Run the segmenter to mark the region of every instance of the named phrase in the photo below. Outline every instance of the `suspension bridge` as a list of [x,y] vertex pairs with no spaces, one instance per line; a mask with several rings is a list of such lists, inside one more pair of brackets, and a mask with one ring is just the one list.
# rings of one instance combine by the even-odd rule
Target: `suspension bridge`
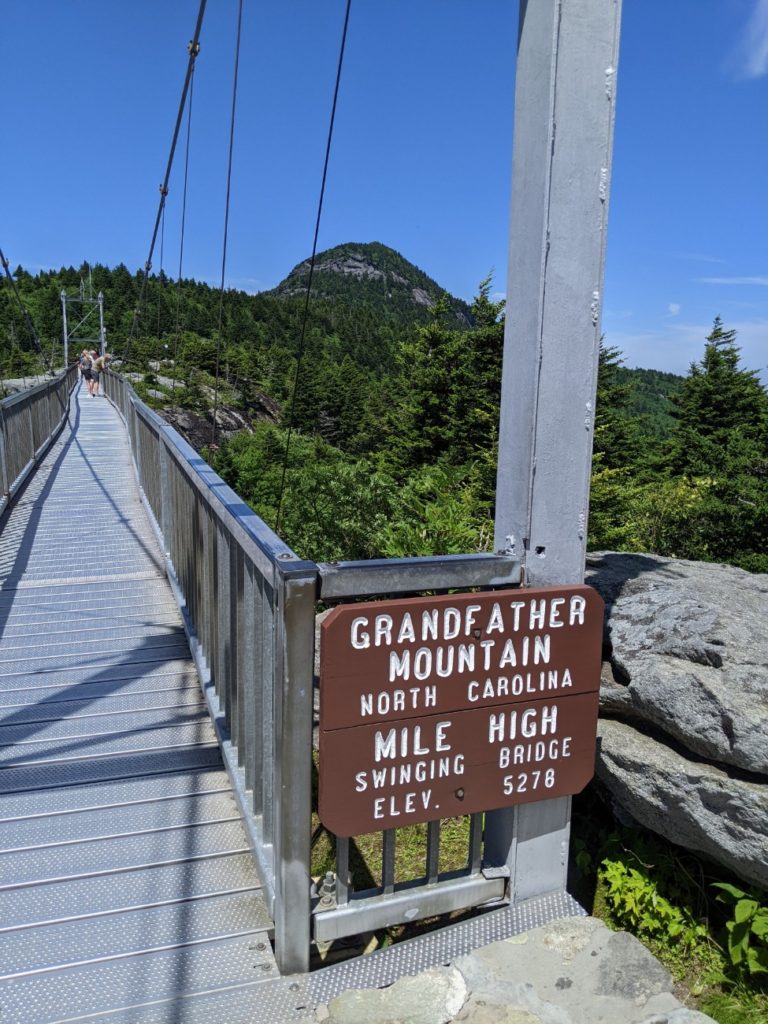
[[[2,660],[0,739],[0,902],[0,1021],[279,1021],[312,1019],[312,1008],[344,988],[379,986],[493,940],[581,911],[565,890],[570,804],[568,796],[468,815],[466,859],[461,871],[440,871],[441,821],[430,820],[423,833],[423,872],[404,880],[395,871],[398,828],[381,829],[380,885],[357,892],[350,867],[355,837],[335,837],[335,872],[311,878],[316,617],[319,606],[371,597],[582,582],[611,140],[619,6],[614,0],[529,0],[521,5],[509,303],[495,553],[319,565],[301,558],[242,502],[172,428],[140,401],[124,377],[106,371],[103,397],[90,398],[73,368],[0,403],[0,656]],[[485,913],[367,957],[310,972],[310,951],[351,935],[480,907]],[[202,2],[145,273],[151,266],[205,7]]]

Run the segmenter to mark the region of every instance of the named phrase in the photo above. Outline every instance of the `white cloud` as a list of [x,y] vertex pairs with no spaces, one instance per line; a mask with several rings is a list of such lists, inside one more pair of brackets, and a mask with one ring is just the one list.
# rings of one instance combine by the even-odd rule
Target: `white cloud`
[[698,278],[695,280],[699,283],[714,285],[747,285],[768,286],[768,276],[736,276],[734,277],[712,277]]
[[681,311],[681,306],[677,303],[669,303],[667,308],[668,310],[668,316],[675,317],[679,315]]
[[[623,352],[626,366],[649,368],[682,374],[686,374],[691,363],[703,358],[705,339],[712,329],[712,323],[675,322],[657,330],[649,330],[635,333],[607,330],[605,335],[606,345],[618,347]],[[725,329],[735,329],[737,333],[737,343],[741,349],[741,365],[745,368],[759,370],[764,383],[768,383],[768,318],[757,317],[733,322],[725,319],[724,324]]]
[[[242,277],[240,278],[226,278],[225,287],[240,290],[250,294],[255,294],[271,287],[255,277]],[[220,280],[214,283],[216,287],[220,287]]]
[[739,50],[738,70],[741,77],[750,78],[757,78],[768,74],[768,0],[755,0],[753,12],[745,29]]

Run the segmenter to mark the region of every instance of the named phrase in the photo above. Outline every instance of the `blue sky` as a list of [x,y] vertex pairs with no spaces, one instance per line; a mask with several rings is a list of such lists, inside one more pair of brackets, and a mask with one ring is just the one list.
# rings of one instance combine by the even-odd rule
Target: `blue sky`
[[[627,364],[682,372],[702,354],[704,338],[717,314],[738,331],[746,366],[764,368],[768,355],[768,0],[624,0],[603,326],[607,342],[623,350]],[[453,293],[468,299],[491,267],[503,292],[506,268],[517,3],[509,0],[354,0],[320,244],[379,240],[399,250]],[[195,0],[5,0],[0,55],[5,92],[0,169],[0,243],[13,264],[34,270],[89,261],[139,268],[145,261],[198,4]],[[245,1],[227,283],[253,291],[273,286],[310,252],[344,0]],[[219,281],[227,146],[236,0],[209,0],[196,71],[184,275]],[[178,267],[181,151],[169,194],[163,265],[174,277]]]

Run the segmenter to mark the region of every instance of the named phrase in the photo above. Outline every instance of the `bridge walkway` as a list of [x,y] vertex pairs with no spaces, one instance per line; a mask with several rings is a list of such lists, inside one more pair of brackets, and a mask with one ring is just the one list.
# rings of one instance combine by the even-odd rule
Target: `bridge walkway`
[[76,1020],[197,1021],[223,1019],[230,1021],[262,1018],[264,983],[277,974],[267,931],[271,924],[162,561],[162,555],[139,497],[125,427],[111,404],[80,389],[73,394],[70,421],[2,525],[0,545],[0,1020],[21,1024]]

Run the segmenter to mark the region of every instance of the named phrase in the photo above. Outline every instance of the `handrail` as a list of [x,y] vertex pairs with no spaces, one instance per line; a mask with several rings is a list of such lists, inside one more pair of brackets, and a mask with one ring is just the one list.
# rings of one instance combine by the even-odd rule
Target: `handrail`
[[74,364],[57,376],[0,401],[0,516],[8,509],[61,430],[67,418],[69,409],[69,395],[77,380],[77,365]]
[[299,558],[224,482],[179,434],[139,399],[126,379],[108,370],[102,376],[104,391],[125,420],[142,495],[165,554],[167,571],[181,610],[190,644],[256,861],[266,901],[275,923],[275,955],[282,974],[307,971],[312,917],[310,865],[314,623],[318,573],[315,563]]

